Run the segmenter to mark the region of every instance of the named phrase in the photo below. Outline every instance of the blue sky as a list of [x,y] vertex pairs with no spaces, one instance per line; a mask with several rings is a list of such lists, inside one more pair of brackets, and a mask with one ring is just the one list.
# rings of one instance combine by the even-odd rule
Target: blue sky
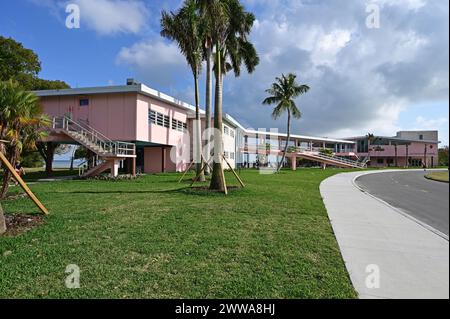
[[[260,104],[272,80],[283,72],[296,72],[299,76],[299,81],[310,85],[312,90],[298,99],[304,117],[294,123],[294,131],[298,133],[340,137],[362,135],[371,132],[380,135],[394,135],[397,129],[439,129],[442,143],[448,145],[449,94],[448,71],[449,47],[448,38],[448,2],[435,0],[375,0],[371,1],[351,0],[242,0],[247,9],[255,13],[257,19],[251,37],[261,58],[261,63],[253,75],[244,74],[239,78],[229,75],[225,78],[224,109],[248,127],[285,129],[285,119],[274,120],[270,118],[271,108]],[[65,80],[73,87],[96,86],[125,83],[126,78],[134,77],[152,87],[191,103],[193,102],[192,79],[184,60],[175,45],[159,37],[159,17],[162,9],[176,10],[182,1],[96,0],[18,0],[0,2],[0,34],[15,39],[38,54],[42,62],[42,78]],[[81,29],[68,29],[65,25],[66,15],[65,8],[68,3],[75,3],[80,7]],[[376,4],[380,10],[380,28],[370,29],[366,25],[368,3]]]

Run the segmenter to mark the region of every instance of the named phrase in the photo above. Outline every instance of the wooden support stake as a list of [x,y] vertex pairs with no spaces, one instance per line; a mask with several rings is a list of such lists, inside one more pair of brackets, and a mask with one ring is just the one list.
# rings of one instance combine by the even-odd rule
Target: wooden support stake
[[223,156],[223,158],[227,164],[240,184],[242,188],[245,188],[245,186],[243,182],[239,176],[237,174],[230,164],[227,160],[225,156]]
[[207,162],[203,155],[202,153],[201,157],[202,155],[202,160],[207,163],[210,170],[212,171],[213,169],[211,165],[210,165],[208,160]]
[[194,163],[194,162],[193,160],[185,171],[184,173],[178,182],[179,183],[183,180],[188,171],[190,170]]
[[227,195],[228,195],[228,191],[225,177],[223,168],[221,171],[221,172],[224,184],[224,194]]
[[33,193],[29,188],[25,182],[23,180],[17,173],[10,163],[1,151],[0,153],[0,159],[12,174],[13,176],[19,183],[22,188],[36,205],[45,215],[49,214],[48,210],[47,210],[39,200]]
[[200,176],[204,171],[207,165],[208,165],[207,161],[203,166],[200,171],[197,175],[192,182],[190,186],[192,187],[194,183],[198,180]]

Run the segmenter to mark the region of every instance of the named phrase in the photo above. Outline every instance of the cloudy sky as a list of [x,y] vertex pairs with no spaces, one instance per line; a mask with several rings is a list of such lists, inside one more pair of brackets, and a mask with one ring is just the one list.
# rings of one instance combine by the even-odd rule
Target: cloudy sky
[[[339,137],[362,135],[372,132],[378,135],[394,135],[398,129],[439,129],[442,142],[448,146],[449,96],[449,4],[446,0],[242,0],[247,9],[257,16],[251,37],[262,60],[254,73],[236,78],[231,74],[225,78],[224,110],[239,120],[247,127],[260,128],[276,127],[284,131],[285,119],[271,120],[271,107],[261,105],[266,90],[276,76],[293,71],[297,74],[300,82],[310,85],[312,90],[297,100],[304,117],[294,123],[294,132],[304,134]],[[124,84],[126,77],[133,77],[154,88],[193,103],[192,80],[189,70],[175,45],[159,36],[159,17],[162,9],[177,10],[182,0],[76,0],[68,1],[46,0],[19,0],[0,2],[0,35],[13,37],[39,54],[43,65],[42,77],[64,80],[74,87]],[[65,11],[68,2],[80,5],[81,23],[79,29],[67,29],[65,23],[67,15]],[[380,12],[379,28],[368,28],[366,21],[375,6]]]

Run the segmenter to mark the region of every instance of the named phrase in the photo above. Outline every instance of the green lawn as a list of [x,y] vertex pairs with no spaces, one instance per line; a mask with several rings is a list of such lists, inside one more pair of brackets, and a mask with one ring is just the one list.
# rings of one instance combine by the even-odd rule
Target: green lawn
[[[142,177],[133,181],[84,181],[80,180],[32,184],[32,189],[51,212],[44,225],[16,237],[0,237],[0,298],[25,297],[50,298],[268,298],[355,298],[356,294],[348,277],[319,192],[319,184],[323,179],[344,170],[301,169],[295,172],[286,171],[276,175],[260,175],[255,171],[242,171],[242,177],[248,186],[243,190],[231,190],[228,196],[188,188],[188,183],[177,184],[178,174],[162,174]],[[27,198],[3,202],[3,208],[9,213],[29,213],[38,211]],[[81,270],[81,289],[69,289],[65,287],[65,269],[68,264],[77,264]],[[232,184],[237,185],[230,173],[226,178]]]
[[447,171],[445,172],[433,172],[426,175],[426,178],[442,182],[449,182],[449,172]]

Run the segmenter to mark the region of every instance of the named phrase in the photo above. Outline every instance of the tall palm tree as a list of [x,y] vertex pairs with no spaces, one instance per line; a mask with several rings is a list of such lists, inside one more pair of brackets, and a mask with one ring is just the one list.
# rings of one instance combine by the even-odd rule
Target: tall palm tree
[[202,162],[201,158],[202,150],[201,121],[200,116],[198,79],[200,74],[203,55],[203,39],[201,21],[199,11],[196,0],[185,0],[182,8],[176,13],[163,11],[161,21],[161,35],[176,42],[181,52],[185,57],[188,64],[191,69],[194,79],[196,117],[194,138],[195,150],[194,158],[196,162],[196,166],[197,174],[200,175],[199,181],[205,181],[205,176],[201,170],[202,166]]
[[[3,208],[2,210],[1,201],[0,204],[0,235],[1,235],[6,232],[6,221],[4,215]],[[0,139],[0,152],[4,153],[4,147],[2,142]]]
[[[24,91],[14,82],[9,81],[0,83],[0,140],[6,140],[9,142],[4,147],[4,151],[5,155],[14,167],[23,149],[36,149],[36,142],[48,134],[42,129],[50,125],[50,119],[43,115],[41,106],[38,97],[31,93]],[[11,178],[11,173],[5,168],[3,172],[3,184],[0,193],[0,199],[5,197],[9,187],[9,182]]]
[[247,38],[251,31],[255,19],[254,15],[246,11],[244,7],[239,0],[197,0],[200,10],[209,22],[210,35],[215,48],[214,72],[216,81],[215,88],[214,125],[215,130],[214,139],[214,161],[210,189],[224,191],[226,186],[224,177],[222,160],[223,150],[223,143],[222,132],[223,128],[222,113],[223,87],[224,75],[229,71],[233,70],[236,76],[240,75],[242,63],[245,65],[249,73],[253,72],[259,60],[254,47]]
[[275,81],[270,88],[265,91],[271,95],[263,101],[263,104],[268,105],[277,104],[272,113],[272,117],[276,119],[286,112],[288,116],[287,123],[287,138],[281,161],[278,164],[277,172],[279,172],[284,162],[288,148],[290,139],[291,123],[291,116],[297,119],[301,118],[301,112],[298,108],[294,100],[299,96],[309,91],[310,87],[304,84],[300,85],[296,83],[296,75],[291,73],[286,76],[283,74],[281,78],[277,77]]
[[[212,36],[213,30],[213,17],[209,17],[204,0],[196,0],[199,9],[201,22],[204,45],[203,50],[203,58],[206,63],[206,77],[205,100],[205,128],[209,136],[209,133],[212,128],[212,94],[213,74],[212,76],[213,68],[213,54],[214,44]],[[211,151],[210,141],[209,138],[206,142],[204,151],[206,155],[206,159],[209,160]],[[205,169],[205,174],[208,175],[211,173],[208,165]]]

